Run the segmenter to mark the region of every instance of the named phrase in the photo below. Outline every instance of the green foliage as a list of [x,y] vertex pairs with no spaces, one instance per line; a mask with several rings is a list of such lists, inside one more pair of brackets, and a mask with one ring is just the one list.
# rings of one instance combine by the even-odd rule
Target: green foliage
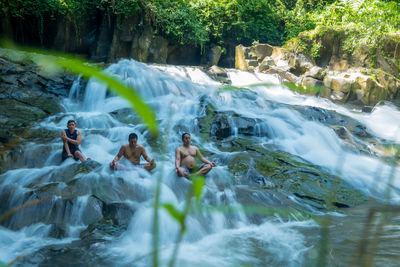
[[45,16],[49,16],[53,19],[55,15],[64,15],[72,21],[72,19],[82,19],[88,16],[93,15],[96,9],[97,3],[98,5],[98,0],[30,0],[15,0],[11,1],[0,1],[0,14],[7,14],[12,17],[24,20],[28,17],[34,17],[41,18]]
[[155,0],[153,2],[155,9],[153,10],[156,24],[161,31],[162,32],[167,35],[172,42],[180,44],[190,44],[195,46],[202,45],[209,41],[207,29],[202,24],[199,14],[189,1],[183,1],[177,0],[173,1]]
[[313,41],[313,45],[311,51],[311,55],[314,59],[315,58],[319,57],[319,53],[320,49],[322,46],[321,44],[314,42]]
[[282,15],[284,19],[285,23],[285,27],[284,40],[288,40],[292,38],[297,37],[299,33],[305,31],[310,30],[315,28],[315,22],[313,21],[302,0],[298,0],[293,10],[289,10]]
[[383,35],[387,33],[394,33],[400,30],[400,2],[389,1],[385,2],[380,0],[354,0],[352,1],[338,1],[326,7],[318,16],[314,16],[313,19],[317,25],[336,27],[342,27],[345,31],[347,37],[344,44],[344,49],[350,52],[359,47],[368,47],[373,49],[379,47],[381,43]]
[[278,8],[274,1],[268,0],[206,0],[202,1],[198,0],[193,2],[193,6],[201,16],[200,16],[203,26],[208,30],[211,42],[221,44],[228,41],[240,42],[249,45],[255,40],[264,43],[279,44],[281,40],[281,34],[283,30],[283,24],[278,12]]
[[[99,2],[97,7],[101,10],[106,11],[111,14],[114,14],[119,16],[126,17],[139,13],[142,10],[140,6],[140,0],[117,0],[119,1],[113,0],[99,0],[95,1],[95,2]],[[78,2],[79,3],[81,1],[71,0],[70,1]],[[88,0],[86,1],[90,1],[92,0]]]
[[202,46],[209,42],[217,44],[222,44],[227,41],[241,42],[250,45],[254,40],[258,40],[264,43],[279,44],[281,40],[281,33],[283,30],[283,25],[275,7],[271,4],[275,1],[267,0],[197,0],[187,1],[175,0],[171,1],[159,0],[153,0],[153,4],[155,8],[153,11],[156,22],[161,32],[163,32],[176,43]]
[[7,14],[13,17],[23,19],[30,16],[40,17],[47,13],[55,14],[61,7],[59,0],[15,0],[11,1],[0,1],[0,14]]

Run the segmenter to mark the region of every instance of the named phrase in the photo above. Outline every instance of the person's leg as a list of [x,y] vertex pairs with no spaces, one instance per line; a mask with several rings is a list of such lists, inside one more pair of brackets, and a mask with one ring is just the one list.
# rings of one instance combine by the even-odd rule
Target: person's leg
[[86,161],[87,159],[83,154],[81,151],[78,150],[74,152],[74,157],[79,159],[82,163]]
[[149,171],[153,170],[156,166],[155,161],[154,163],[154,159],[152,159],[149,163],[143,164],[143,168],[148,171]]
[[189,178],[189,172],[185,169],[187,168],[180,167],[179,169],[178,167],[177,173],[178,177],[182,177]]
[[209,164],[206,164],[204,165],[196,172],[191,175],[206,175],[212,168],[213,167]]
[[116,163],[114,165],[112,161],[109,166],[110,166],[110,169],[115,170],[127,170],[128,168],[123,165]]

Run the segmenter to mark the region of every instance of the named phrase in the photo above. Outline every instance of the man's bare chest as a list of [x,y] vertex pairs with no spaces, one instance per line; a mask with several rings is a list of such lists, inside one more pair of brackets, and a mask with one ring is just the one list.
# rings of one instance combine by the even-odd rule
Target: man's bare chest
[[181,149],[181,158],[186,158],[188,156],[195,157],[196,155],[196,150],[194,148],[190,148],[188,149]]
[[139,158],[141,155],[141,149],[137,148],[133,149],[130,148],[126,149],[125,148],[124,155],[127,158]]

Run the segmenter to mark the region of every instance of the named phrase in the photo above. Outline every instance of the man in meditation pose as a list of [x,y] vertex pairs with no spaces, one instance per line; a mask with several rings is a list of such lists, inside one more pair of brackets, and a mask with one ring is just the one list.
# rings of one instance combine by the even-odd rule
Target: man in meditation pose
[[[212,168],[216,166],[216,162],[211,162],[202,155],[199,149],[195,146],[191,146],[191,137],[189,133],[183,133],[182,138],[183,146],[177,147],[175,154],[175,162],[176,172],[179,177],[183,177],[188,178],[192,175],[206,175]],[[195,161],[196,156],[205,164],[199,168],[196,168],[196,159]]]
[[76,160],[80,160],[81,162],[85,162],[86,160],[90,160],[90,158],[86,158],[79,148],[79,144],[80,144],[82,140],[82,136],[80,131],[76,130],[76,124],[74,120],[69,120],[67,123],[67,129],[63,130],[61,138],[62,138],[63,144],[62,161],[66,160],[69,157],[73,158]]
[[[146,151],[144,147],[137,143],[138,137],[135,133],[131,133],[128,139],[129,143],[122,145],[117,155],[114,159],[110,164],[110,168],[114,170],[126,170],[130,168],[119,164],[116,162],[123,156],[131,162],[135,167],[139,167],[143,168],[148,171],[150,171],[156,167],[155,161],[148,156]],[[140,164],[140,160],[141,156],[149,163]]]

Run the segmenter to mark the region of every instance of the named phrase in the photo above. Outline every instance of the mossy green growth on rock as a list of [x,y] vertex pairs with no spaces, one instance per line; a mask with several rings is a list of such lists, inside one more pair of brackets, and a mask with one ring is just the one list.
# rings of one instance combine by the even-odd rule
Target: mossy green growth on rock
[[[231,141],[231,148],[224,145],[225,149],[235,153],[228,163],[229,169],[234,175],[237,183],[246,184],[259,184],[262,188],[266,185],[272,190],[282,190],[294,195],[315,207],[320,208],[335,209],[338,207],[349,207],[358,205],[369,199],[363,193],[356,189],[339,177],[331,174],[320,168],[312,165],[297,157],[285,152],[279,151],[270,146],[263,145],[254,140],[236,139]],[[271,189],[271,184],[275,185]]]

